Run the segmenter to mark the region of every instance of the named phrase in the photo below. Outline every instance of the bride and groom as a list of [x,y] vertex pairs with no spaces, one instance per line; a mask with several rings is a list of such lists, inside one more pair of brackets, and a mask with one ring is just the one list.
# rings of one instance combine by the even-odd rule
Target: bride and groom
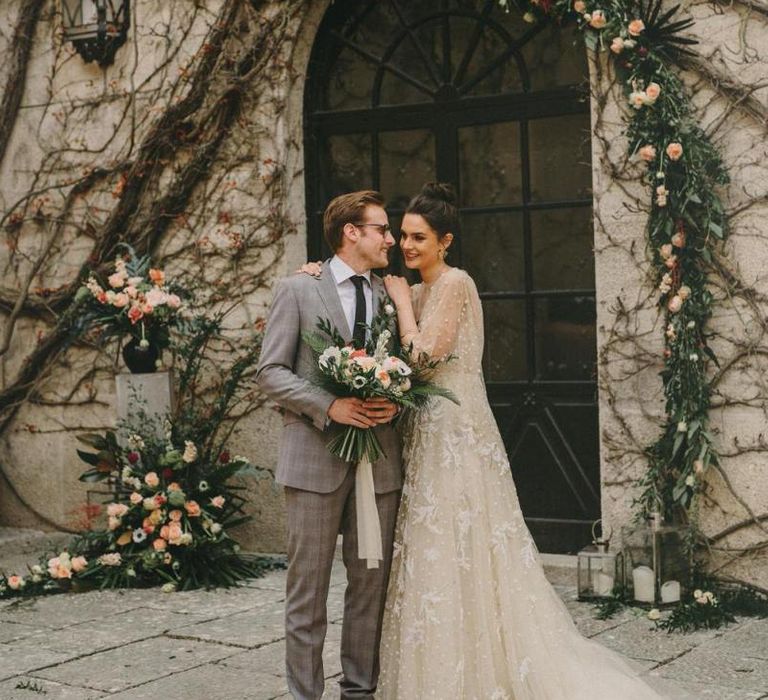
[[[394,241],[381,195],[368,190],[335,197],[324,212],[324,237],[335,254],[327,264],[307,266],[278,285],[267,325],[258,372],[259,385],[284,411],[276,480],[285,487],[288,554],[286,605],[286,663],[288,687],[294,699],[320,699],[324,686],[322,651],[327,627],[326,601],[338,532],[343,536],[342,553],[347,575],[341,645],[341,698],[524,700],[649,700],[661,697],[617,655],[579,634],[566,607],[548,582],[520,509],[506,453],[486,396],[482,371],[483,325],[480,298],[468,273],[445,263],[446,252],[458,231],[458,213],[451,187],[429,183],[409,203],[401,225],[400,246],[407,268],[418,270],[423,281],[411,288],[403,278],[388,276],[383,280],[370,271],[386,267]],[[452,355],[453,359],[440,365],[432,381],[452,391],[461,404],[435,398],[426,410],[404,416],[401,436],[390,426],[397,407],[386,401],[335,397],[312,382],[316,359],[301,334],[315,331],[318,318],[329,318],[349,341],[359,345],[385,291],[395,305],[401,343],[436,358]],[[325,443],[346,424],[375,430],[386,456],[373,465],[375,499],[381,530],[382,562],[372,569],[358,555],[356,468],[331,455]]]

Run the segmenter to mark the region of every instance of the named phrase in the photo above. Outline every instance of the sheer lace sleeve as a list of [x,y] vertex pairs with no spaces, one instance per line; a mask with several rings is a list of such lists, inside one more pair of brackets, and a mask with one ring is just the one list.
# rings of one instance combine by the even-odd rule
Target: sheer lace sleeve
[[418,331],[402,337],[404,345],[413,344],[413,353],[417,355],[425,353],[435,360],[455,352],[460,324],[469,301],[469,295],[466,274],[456,268],[447,272],[430,287],[421,290],[423,305],[417,303]]

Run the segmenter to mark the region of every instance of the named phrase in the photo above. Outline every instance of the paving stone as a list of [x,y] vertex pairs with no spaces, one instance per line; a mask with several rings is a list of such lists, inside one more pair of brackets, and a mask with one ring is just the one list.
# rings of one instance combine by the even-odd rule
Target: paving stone
[[38,632],[40,628],[30,625],[12,622],[4,621],[0,623],[0,642],[9,642],[33,635]]
[[28,624],[46,628],[59,629],[69,625],[97,619],[122,611],[126,611],[138,606],[139,594],[146,594],[148,591],[91,591],[86,593],[53,595],[34,598],[17,599],[14,605],[0,610],[0,622],[7,621]]
[[276,641],[284,637],[284,609],[282,604],[278,605],[264,605],[250,610],[221,617],[210,621],[176,627],[168,631],[169,636],[184,638],[190,638],[234,645],[243,648],[252,648]]
[[[283,677],[285,673],[285,640],[276,642],[237,654],[224,659],[221,664],[234,668],[269,673]],[[326,678],[338,675],[341,671],[340,654],[339,650],[341,638],[341,626],[337,624],[328,624],[323,654],[324,674]]]
[[18,641],[0,644],[0,680],[2,680],[71,659],[77,656],[77,653],[57,651],[42,647],[36,642],[30,642],[28,637]]
[[600,620],[595,617],[596,612],[594,604],[578,601],[575,596],[563,600],[574,620],[581,635],[592,638],[608,630],[614,629],[630,621],[637,619],[638,615],[645,615],[630,609],[623,609],[608,620]]
[[[324,700],[336,700],[340,697],[339,681],[341,676],[339,675],[326,679],[323,696]],[[275,698],[271,698],[268,700],[293,700],[291,695],[288,693],[284,693]]]
[[745,623],[742,627],[721,634],[715,639],[705,642],[685,655],[662,666],[658,671],[661,676],[691,683],[704,683],[754,691],[768,694],[768,650],[765,645],[768,644],[768,620],[757,620]]
[[47,700],[94,700],[104,697],[103,693],[95,690],[70,686],[30,676],[17,676],[0,683],[0,697],[4,700],[36,700],[40,698]]
[[166,677],[109,696],[111,700],[190,700],[264,700],[285,693],[286,687],[284,679],[252,670],[245,672],[233,673],[232,669],[214,663],[210,663]]
[[176,592],[171,594],[156,594],[142,601],[142,606],[158,610],[200,615],[206,618],[218,617],[248,610],[257,607],[262,607],[268,604],[274,605],[285,599],[283,590],[267,589],[259,589],[247,587],[239,587],[228,589],[189,591]]
[[665,662],[676,658],[705,641],[714,638],[719,634],[716,630],[703,630],[687,634],[668,633],[654,629],[653,623],[643,617],[632,620],[593,637],[594,640],[630,658],[642,659],[659,662]]
[[285,584],[286,570],[277,570],[268,573],[261,577],[254,579],[249,579],[243,583],[243,586],[250,588],[285,591]]
[[222,659],[236,652],[236,648],[218,644],[212,644],[191,640],[180,640],[160,637],[125,645],[119,648],[76,659],[36,672],[35,676],[63,683],[98,689],[113,693],[211,662]]
[[765,697],[764,693],[729,687],[721,685],[698,683],[686,683],[675,681],[673,685],[667,686],[656,684],[653,686],[659,690],[670,692],[673,689],[677,690],[680,697],[684,693],[697,700],[758,700]]
[[89,654],[101,650],[108,649],[144,639],[154,637],[169,629],[202,619],[202,616],[155,610],[147,608],[137,608],[129,611],[67,627],[61,630],[49,631],[30,637],[30,641],[37,641],[42,647],[60,651],[71,651],[79,655]]

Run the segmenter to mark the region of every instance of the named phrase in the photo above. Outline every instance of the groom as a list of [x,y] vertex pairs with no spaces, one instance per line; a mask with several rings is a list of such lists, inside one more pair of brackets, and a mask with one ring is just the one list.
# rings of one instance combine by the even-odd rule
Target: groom
[[[371,321],[383,291],[382,280],[370,270],[387,267],[389,249],[394,245],[381,195],[371,190],[341,195],[330,202],[324,214],[324,236],[334,255],[318,277],[302,274],[283,279],[276,290],[263,343],[257,377],[260,388],[284,410],[284,427],[279,451],[276,481],[285,487],[288,554],[286,605],[286,662],[288,687],[293,697],[303,700],[320,699],[324,688],[322,653],[327,624],[327,595],[338,532],[343,535],[342,553],[347,576],[341,646],[342,678],[340,682],[342,698],[373,698],[379,673],[378,652],[385,595],[391,560],[393,536],[402,478],[399,438],[389,424],[397,408],[388,401],[338,398],[310,382],[317,364],[311,349],[301,339],[301,332],[316,332],[318,318],[329,319],[347,341],[359,347],[365,342],[365,324]],[[383,560],[377,568],[368,568],[365,560],[358,557],[355,467],[330,454],[325,444],[347,425],[375,430],[386,455],[373,465],[375,499],[381,526]]]

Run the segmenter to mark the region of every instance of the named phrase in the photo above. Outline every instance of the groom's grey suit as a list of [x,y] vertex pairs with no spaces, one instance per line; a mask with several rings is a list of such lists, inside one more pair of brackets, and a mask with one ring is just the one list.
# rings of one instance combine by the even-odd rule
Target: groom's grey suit
[[[343,534],[343,558],[347,572],[341,651],[343,677],[340,682],[342,698],[372,698],[378,678],[378,648],[402,473],[400,439],[389,424],[374,428],[386,455],[373,466],[377,505],[381,523],[384,560],[378,569],[367,569],[365,560],[358,559],[354,481],[355,468],[330,454],[325,444],[343,427],[329,421],[327,411],[336,397],[311,382],[317,362],[312,350],[301,340],[301,332],[316,332],[317,318],[328,318],[349,342],[352,335],[338,295],[336,281],[327,263],[319,278],[302,274],[283,279],[276,290],[263,342],[257,377],[260,388],[284,410],[284,427],[279,450],[276,481],[285,486],[288,539],[288,568],[286,602],[286,661],[288,686],[294,698],[316,700],[322,696],[324,685],[322,654],[327,624],[326,600],[338,532]],[[371,275],[374,315],[384,287],[380,278]]]

